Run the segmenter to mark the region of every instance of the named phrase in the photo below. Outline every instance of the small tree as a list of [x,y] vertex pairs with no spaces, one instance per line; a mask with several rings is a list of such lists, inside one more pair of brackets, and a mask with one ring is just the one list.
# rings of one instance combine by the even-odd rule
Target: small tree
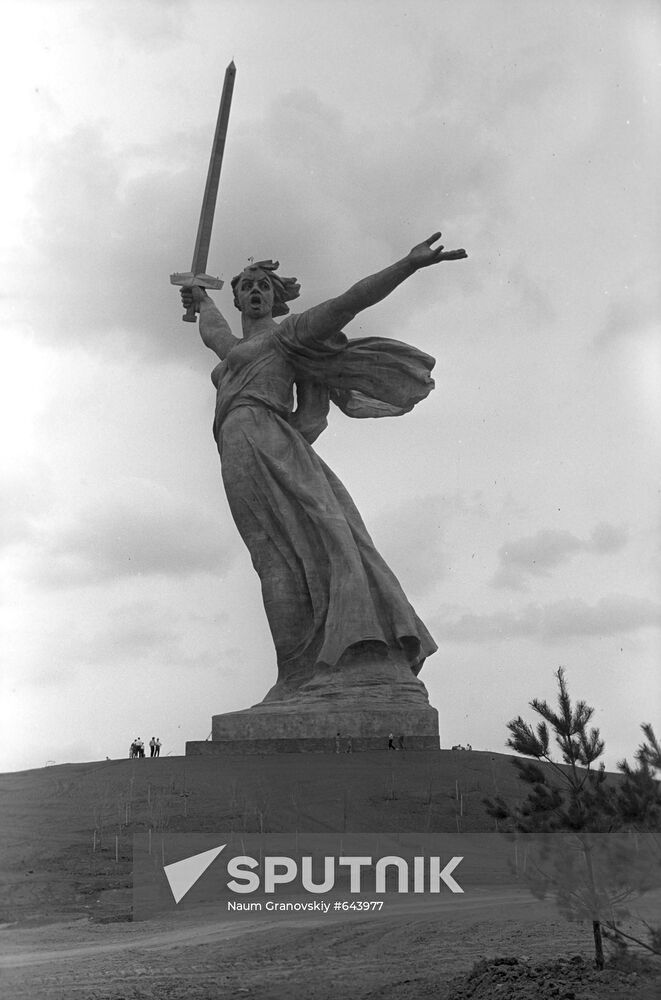
[[[615,815],[629,827],[648,836],[646,840],[652,839],[657,881],[661,862],[661,845],[659,835],[661,828],[661,783],[657,776],[661,769],[661,748],[651,724],[647,723],[641,726],[645,738],[634,755],[636,764],[632,767],[625,758],[617,764],[624,777],[611,807]],[[661,955],[661,925],[653,926],[640,918],[643,929],[642,934],[625,931],[621,923],[613,918],[606,922],[606,935],[622,949],[632,942],[657,955]]]
[[637,763],[632,767],[625,759],[618,763],[618,767],[624,776],[616,801],[617,815],[637,829],[650,830],[659,830],[661,823],[661,806],[660,783],[657,777],[657,772],[661,771],[661,748],[651,724],[643,724],[641,728],[646,738],[639,747],[634,756]]
[[[546,701],[534,700],[529,704],[541,719],[534,728],[520,716],[507,724],[510,734],[506,745],[529,760],[512,759],[528,791],[526,797],[516,805],[509,804],[501,797],[485,800],[488,812],[499,821],[508,821],[515,830],[525,833],[544,833],[567,832],[573,834],[578,847],[578,854],[546,838],[543,860],[552,862],[546,870],[533,865],[526,877],[533,892],[543,898],[550,889],[554,890],[558,905],[571,917],[591,917],[596,967],[604,968],[602,916],[627,894],[620,886],[606,893],[601,880],[601,868],[595,855],[595,842],[587,834],[610,832],[613,828],[613,815],[607,807],[606,776],[603,763],[595,766],[605,747],[597,728],[588,728],[594,712],[583,700],[572,705],[562,667],[555,673],[558,681],[558,707],[555,711]],[[551,730],[560,751],[562,764],[553,759],[551,748]],[[544,769],[530,760],[547,764]]]

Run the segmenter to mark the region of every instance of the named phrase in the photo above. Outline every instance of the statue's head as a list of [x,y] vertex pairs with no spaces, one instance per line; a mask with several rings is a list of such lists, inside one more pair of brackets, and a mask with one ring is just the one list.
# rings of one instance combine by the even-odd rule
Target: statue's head
[[275,273],[280,263],[269,260],[252,263],[231,280],[235,306],[243,313],[256,317],[270,314],[274,316],[286,315],[290,311],[287,303],[300,295],[300,286],[296,279],[282,277]]

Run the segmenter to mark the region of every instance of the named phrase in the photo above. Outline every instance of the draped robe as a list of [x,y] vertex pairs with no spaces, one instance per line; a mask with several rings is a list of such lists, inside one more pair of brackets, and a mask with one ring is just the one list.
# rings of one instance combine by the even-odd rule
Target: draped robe
[[[286,317],[275,330],[270,330],[238,343],[211,375],[218,391],[214,428],[230,510],[260,578],[264,605],[277,656],[279,697],[294,693],[308,680],[317,665],[336,667],[345,651],[363,642],[402,652],[414,675],[437,646],[407,599],[394,574],[379,555],[347,490],[310,445],[325,426],[330,400],[351,417],[390,416],[406,413],[434,387],[430,374],[435,359],[409,346],[389,339],[365,338],[349,341],[341,331],[333,331],[323,340],[311,336],[305,313]],[[299,403],[294,411],[294,385]]]

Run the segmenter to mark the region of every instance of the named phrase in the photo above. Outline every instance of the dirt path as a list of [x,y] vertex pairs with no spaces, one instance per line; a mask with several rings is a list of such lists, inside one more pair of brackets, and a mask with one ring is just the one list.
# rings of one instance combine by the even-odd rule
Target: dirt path
[[17,1000],[171,1000],[207,1000],[247,996],[262,1000],[396,1000],[443,999],[443,988],[453,976],[468,969],[479,957],[508,953],[555,953],[567,932],[575,947],[576,932],[525,892],[490,893],[431,905],[427,899],[409,899],[383,917],[338,919],[331,917],[224,920],[202,908],[142,924],[96,925],[80,921],[29,929],[11,928],[1,932],[0,978],[2,995]]
[[[206,915],[208,908],[202,908],[143,923],[112,925],[95,925],[83,920],[31,929],[6,928],[2,937],[3,947],[0,957],[0,968],[23,967],[75,959],[86,959],[127,950],[146,950],[210,944],[257,932],[267,934],[278,928],[324,927],[368,922],[363,917],[329,916],[252,918],[228,918],[226,914],[217,911],[210,917]],[[414,919],[425,916],[464,921],[483,918],[505,908],[510,912],[535,905],[529,894],[514,890],[495,892],[491,890],[464,898],[446,897],[433,901],[426,897],[399,900],[386,911],[370,918],[381,923],[391,920]],[[75,946],[67,945],[70,940],[78,941]]]
[[[11,927],[0,930],[0,996],[17,1000],[231,1000],[244,997],[267,1000],[449,1000],[453,976],[464,976],[478,960],[510,956],[522,962],[537,963],[580,955],[592,966],[592,940],[589,926],[564,922],[552,905],[534,900],[525,890],[489,890],[459,897],[405,897],[380,916],[310,915],[256,917],[249,913],[238,919],[209,906],[179,911],[144,923],[98,924],[82,920],[31,928]],[[610,990],[608,982],[599,983],[599,1000],[653,1000],[657,983],[651,987],[634,978],[627,981],[625,993]],[[533,992],[511,994],[531,1000],[547,1000],[543,990],[529,984]],[[593,983],[586,992],[575,993],[577,1000],[594,999]],[[475,998],[492,1000],[489,989]]]

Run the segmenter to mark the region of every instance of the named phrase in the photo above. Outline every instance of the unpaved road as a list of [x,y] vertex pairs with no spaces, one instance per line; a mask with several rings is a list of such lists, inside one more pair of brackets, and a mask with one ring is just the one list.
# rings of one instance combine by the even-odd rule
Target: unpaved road
[[442,1000],[450,977],[468,970],[478,958],[506,954],[552,956],[560,949],[589,954],[589,931],[563,922],[551,907],[533,900],[526,891],[491,892],[441,900],[407,899],[387,913],[365,917],[306,916],[231,919],[204,907],[140,923],[100,925],[82,921],[28,928],[10,927],[0,932],[0,968],[1,996],[18,1000],[221,1000],[243,996],[264,1000],[420,1000],[427,997]]
[[[217,943],[245,934],[259,932],[267,934],[278,928],[327,927],[330,923],[343,925],[378,921],[382,927],[393,921],[437,918],[446,921],[484,918],[495,911],[513,914],[532,907],[540,908],[528,894],[515,889],[496,893],[492,891],[473,894],[469,897],[442,897],[436,900],[425,897],[402,900],[371,916],[332,915],[248,917],[231,917],[213,907],[200,907],[142,923],[104,925],[90,924],[86,919],[29,930],[7,927],[4,931],[0,968],[19,966],[42,965],[49,962],[91,958],[98,955],[137,949],[145,950]],[[73,939],[77,944],[66,944]]]
[[[27,930],[9,927],[4,930],[0,968],[24,967],[65,960],[82,959],[129,950],[153,950],[218,943],[246,934],[257,933],[268,934],[276,929],[336,925],[378,922],[384,927],[393,920],[437,919],[466,921],[485,917],[495,911],[512,913],[521,909],[540,908],[531,899],[530,895],[519,890],[475,893],[468,897],[443,897],[433,901],[428,897],[399,900],[395,903],[387,902],[384,911],[368,918],[342,915],[312,916],[229,917],[211,907],[201,907],[143,923],[118,924],[101,926],[82,920]],[[76,945],[66,944],[75,939]]]

